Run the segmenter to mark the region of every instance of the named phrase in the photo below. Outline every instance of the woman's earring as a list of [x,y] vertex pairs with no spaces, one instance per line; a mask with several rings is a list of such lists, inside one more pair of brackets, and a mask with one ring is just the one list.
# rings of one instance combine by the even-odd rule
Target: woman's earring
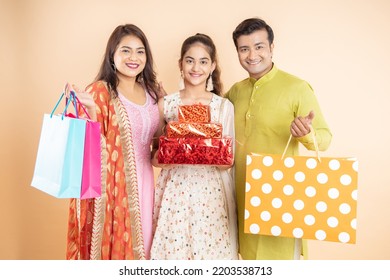
[[210,92],[214,89],[212,77],[212,72],[211,72],[207,82],[206,89],[206,90]]
[[181,90],[185,89],[184,79],[183,75],[184,77],[183,71],[180,72],[181,74],[179,82],[179,90]]
[[112,63],[112,66],[115,73],[116,73],[117,69],[115,63]]
[[137,80],[140,84],[141,83],[145,81],[144,80],[143,72],[142,72],[138,75]]

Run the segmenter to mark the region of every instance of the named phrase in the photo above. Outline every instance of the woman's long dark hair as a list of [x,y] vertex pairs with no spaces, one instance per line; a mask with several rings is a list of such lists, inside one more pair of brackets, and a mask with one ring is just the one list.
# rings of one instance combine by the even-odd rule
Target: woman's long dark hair
[[[181,49],[181,53],[179,61],[180,65],[182,63],[184,55],[192,45],[196,43],[200,43],[204,45],[208,51],[212,62],[215,62],[216,66],[212,74],[212,79],[214,88],[211,92],[217,95],[221,95],[222,93],[221,71],[219,67],[216,48],[211,38],[204,34],[199,33],[187,38],[183,43]],[[206,81],[206,85],[207,84],[209,77]]]
[[117,27],[112,33],[107,43],[103,61],[98,74],[95,79],[96,82],[102,80],[106,82],[109,90],[111,92],[112,98],[116,98],[118,95],[117,88],[119,81],[116,71],[113,66],[114,62],[114,54],[122,38],[129,35],[135,36],[141,40],[145,48],[146,56],[146,62],[144,70],[139,74],[137,75],[136,80],[143,84],[149,95],[157,102],[159,89],[158,88],[158,84],[156,78],[156,74],[153,67],[154,65],[153,58],[147,38],[141,29],[132,24],[125,24]]

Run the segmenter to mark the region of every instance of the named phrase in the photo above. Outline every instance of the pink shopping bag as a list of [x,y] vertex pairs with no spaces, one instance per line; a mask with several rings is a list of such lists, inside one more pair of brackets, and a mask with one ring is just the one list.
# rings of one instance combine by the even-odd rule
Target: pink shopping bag
[[88,121],[86,125],[86,129],[84,151],[84,157],[82,173],[82,181],[81,194],[80,198],[83,199],[99,197],[101,196],[101,160],[100,123],[98,122]]
[[[80,199],[96,198],[101,196],[101,144],[100,123],[91,120],[84,106],[83,106],[75,95],[75,100],[78,106],[82,108],[88,118],[86,125],[85,137],[84,152],[82,172],[82,176],[81,189]],[[76,117],[69,113],[68,116]]]

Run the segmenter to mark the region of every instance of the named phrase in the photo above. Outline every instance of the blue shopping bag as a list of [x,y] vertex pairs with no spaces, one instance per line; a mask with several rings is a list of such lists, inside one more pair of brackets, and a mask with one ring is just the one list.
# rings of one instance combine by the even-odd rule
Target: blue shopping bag
[[[82,175],[84,148],[86,125],[86,120],[66,116],[66,111],[70,103],[75,103],[75,97],[73,92],[67,100],[65,108],[62,114],[54,116],[54,112],[65,94],[62,94],[51,114],[44,114],[43,123],[39,142],[37,155],[33,177],[31,186],[57,198],[80,198]],[[75,106],[77,116],[77,106]]]

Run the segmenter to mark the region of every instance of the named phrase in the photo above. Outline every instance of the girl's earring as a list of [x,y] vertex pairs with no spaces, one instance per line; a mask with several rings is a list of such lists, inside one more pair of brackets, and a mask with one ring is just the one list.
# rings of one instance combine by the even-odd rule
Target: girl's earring
[[210,92],[214,89],[212,77],[212,73],[211,72],[207,82],[206,89],[206,90]]
[[184,79],[183,75],[184,77],[183,71],[181,71],[181,74],[179,82],[179,90],[181,90],[185,89]]

